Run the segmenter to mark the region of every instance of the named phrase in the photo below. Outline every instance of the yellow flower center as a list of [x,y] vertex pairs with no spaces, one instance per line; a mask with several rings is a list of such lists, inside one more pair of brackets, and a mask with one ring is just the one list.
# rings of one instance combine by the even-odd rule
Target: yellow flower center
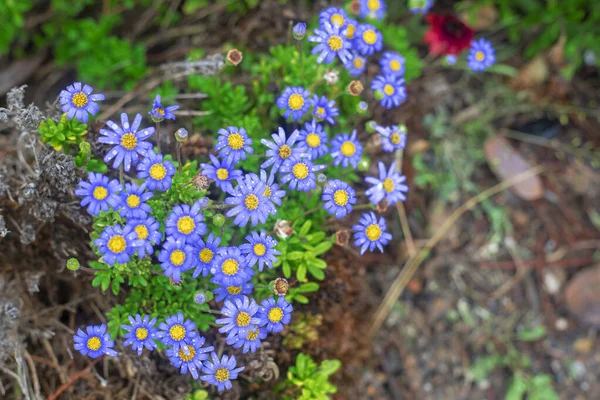
[[228,369],[223,367],[217,369],[214,374],[215,378],[218,382],[224,382],[228,380],[230,375],[230,373]]
[[375,241],[379,239],[382,233],[381,229],[378,224],[372,224],[368,226],[367,227],[365,231],[366,237],[371,241]]
[[223,273],[229,276],[231,276],[237,273],[239,268],[239,263],[235,260],[230,258],[230,259],[225,260],[222,264],[221,268]]
[[343,156],[349,157],[353,156],[356,152],[356,147],[354,143],[350,141],[347,141],[342,144],[340,150]]
[[323,115],[325,113],[325,109],[322,107],[318,107],[316,113],[319,115]]
[[181,341],[185,337],[186,333],[186,330],[183,325],[177,324],[171,327],[169,331],[170,338],[177,341]]
[[356,57],[355,59],[354,57],[353,64],[354,68],[359,69],[360,69],[364,66],[364,62],[362,58],[358,57]]
[[375,31],[371,29],[367,29],[363,34],[363,38],[364,42],[370,45],[373,45],[377,40],[377,35]]
[[72,97],[72,102],[74,106],[78,108],[82,108],[86,106],[88,102],[88,97],[85,93],[81,92],[77,92],[79,93],[75,93]]
[[351,40],[354,39],[355,32],[356,30],[356,26],[352,24],[347,25],[346,38]]
[[170,258],[170,262],[175,266],[179,266],[183,264],[185,262],[186,256],[185,252],[181,250],[175,250],[171,253]]
[[163,116],[165,113],[164,109],[159,107],[158,106],[155,110],[159,115]]
[[389,84],[386,84],[384,87],[384,93],[388,96],[392,96],[395,92],[395,90],[393,86]]
[[306,142],[311,148],[315,148],[319,146],[320,146],[321,142],[320,136],[316,133],[309,133],[306,138]]
[[148,238],[149,234],[149,233],[148,229],[146,225],[140,224],[141,225],[137,225],[134,229],[138,236],[138,240],[144,240]]
[[183,347],[182,346],[179,350],[178,355],[181,361],[186,362],[190,361],[194,358],[196,354],[196,350],[191,346],[190,345],[186,345],[185,347],[187,351],[187,355]]
[[212,260],[214,256],[214,252],[211,250],[207,248],[205,248],[200,251],[199,256],[200,260],[204,263],[208,263]]
[[113,235],[109,240],[107,244],[108,249],[112,252],[117,254],[123,252],[126,248],[126,242],[125,238],[121,235]]
[[280,322],[284,315],[282,309],[279,307],[275,307],[268,311],[268,318],[271,322],[276,323]]
[[395,144],[399,144],[401,140],[401,136],[397,133],[393,133],[390,135],[390,139],[391,143]]
[[135,208],[139,207],[140,203],[140,198],[138,195],[132,194],[127,197],[126,202],[129,208]]
[[229,294],[234,295],[241,293],[242,289],[242,286],[228,286],[226,289]]
[[224,180],[228,179],[229,175],[229,171],[227,169],[223,168],[219,168],[216,172],[217,178],[220,180]]
[[337,14],[333,14],[330,18],[330,21],[333,26],[337,25],[340,27],[344,25],[345,24],[345,20],[343,16],[339,14],[335,13]]
[[379,0],[368,0],[367,5],[370,11],[375,11],[379,10],[380,6],[380,4]]
[[148,330],[145,328],[137,328],[135,331],[135,335],[136,339],[141,340],[143,340],[147,338],[148,336]]
[[88,338],[87,342],[87,346],[89,350],[95,351],[99,349],[100,349],[102,343],[99,337],[95,336]]
[[236,322],[237,326],[241,327],[245,327],[249,325],[250,321],[250,316],[248,313],[244,312],[239,312],[236,318]]
[[245,197],[244,202],[244,204],[247,209],[251,211],[257,209],[259,204],[259,200],[257,196],[253,194],[249,194]]
[[280,158],[285,159],[289,158],[292,153],[292,148],[291,150],[290,146],[284,144],[279,148],[278,153]]
[[393,180],[390,178],[386,178],[383,183],[383,187],[386,192],[389,193],[393,191],[395,186]]
[[244,145],[244,138],[238,133],[233,133],[228,136],[228,145],[231,149],[236,150],[242,149]]
[[339,51],[343,46],[343,41],[341,37],[336,35],[334,35],[329,38],[327,42],[329,48],[333,51]]
[[339,189],[341,190],[337,190],[334,194],[334,203],[339,206],[344,206],[348,203],[349,197],[348,192],[345,190]]
[[97,186],[93,191],[92,195],[94,199],[99,200],[99,201],[103,200],[108,196],[108,192],[106,188],[102,186]]
[[134,134],[130,133],[125,133],[121,138],[120,142],[121,146],[127,150],[133,150],[137,145],[137,139]]
[[301,109],[304,105],[305,101],[302,95],[298,94],[299,93],[294,93],[289,97],[288,101],[288,105],[290,109],[296,111]]
[[295,164],[292,170],[294,176],[298,179],[305,179],[309,174],[309,170],[306,164],[302,163],[299,163]]
[[480,62],[484,60],[485,56],[483,52],[481,51],[477,51],[475,55],[475,59]]
[[265,197],[269,197],[269,199],[272,194],[272,192],[270,186],[267,185],[265,191],[263,192],[263,196]]
[[395,71],[399,71],[401,68],[401,63],[397,60],[392,60],[389,65],[392,70]]
[[263,256],[266,252],[266,247],[265,245],[261,243],[258,243],[254,245],[253,250],[256,256]]
[[177,223],[177,228],[179,232],[186,235],[191,233],[195,228],[196,226],[194,220],[189,216],[184,216],[180,218],[179,219]]
[[159,163],[155,163],[157,164],[153,164],[149,170],[149,174],[151,178],[155,180],[160,181],[164,179],[167,173],[167,171],[165,167],[161,164]]
[[250,340],[254,340],[258,338],[259,334],[259,329],[255,330],[257,331],[249,330],[248,329],[247,338],[245,339]]

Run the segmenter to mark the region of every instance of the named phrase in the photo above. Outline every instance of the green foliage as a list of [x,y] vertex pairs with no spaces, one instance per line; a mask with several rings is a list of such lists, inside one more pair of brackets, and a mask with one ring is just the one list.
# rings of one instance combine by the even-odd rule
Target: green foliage
[[284,338],[283,343],[287,348],[299,350],[305,346],[307,342],[313,342],[317,341],[319,337],[317,328],[322,325],[322,315],[314,315],[310,313],[298,313],[294,320],[295,322],[291,325],[287,335]]
[[301,400],[326,400],[330,398],[329,395],[337,392],[337,387],[329,382],[329,377],[335,373],[341,366],[340,360],[325,360],[319,365],[313,361],[311,357],[300,352],[297,357],[295,366],[290,367],[287,374],[287,378],[277,389],[278,392],[284,392],[283,399],[288,400],[294,399]]
[[5,0],[0,7],[0,56],[7,53],[13,41],[18,35],[24,24],[24,14],[32,8],[32,2],[29,0]]
[[65,153],[69,153],[71,146],[78,145],[84,141],[83,136],[87,134],[87,125],[81,123],[76,119],[68,119],[64,113],[57,124],[53,119],[48,119],[39,124],[38,131],[43,143],[48,143],[57,151],[64,149]]
[[567,63],[566,67],[562,71],[567,78],[572,77],[577,68],[582,64],[585,51],[590,50],[596,54],[600,54],[600,16],[594,0],[549,1],[541,0],[522,1],[518,0],[471,0],[461,2],[458,6],[460,10],[468,11],[474,19],[478,8],[484,5],[493,5],[498,9],[501,24],[505,26],[510,40],[514,43],[522,43],[524,37],[535,38],[528,45],[525,51],[525,56],[531,58],[557,44],[564,36],[564,58]]

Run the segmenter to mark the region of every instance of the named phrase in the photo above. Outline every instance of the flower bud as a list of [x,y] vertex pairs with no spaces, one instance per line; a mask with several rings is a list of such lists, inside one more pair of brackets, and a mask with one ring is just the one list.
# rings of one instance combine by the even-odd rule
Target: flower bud
[[172,276],[168,278],[172,286],[177,287],[181,287],[182,283],[182,281],[181,280],[177,281],[174,280]]
[[207,190],[210,185],[211,181],[207,176],[203,175],[199,173],[193,177],[192,183],[198,190],[203,191]]
[[377,89],[374,93],[374,95],[375,99],[379,101],[383,99],[385,96],[385,95],[382,91],[378,90]]
[[283,239],[286,239],[292,235],[293,231],[292,225],[289,221],[281,220],[277,220],[277,221],[274,227],[274,231],[277,236]]
[[243,57],[243,53],[236,49],[233,49],[228,51],[226,58],[228,64],[235,66],[239,65],[242,61]]
[[71,258],[67,260],[66,265],[67,269],[74,271],[78,270],[80,268],[80,264],[78,260],[75,258]]
[[290,286],[288,281],[284,278],[278,277],[274,282],[273,290],[274,292],[277,296],[285,296],[289,290]]
[[317,182],[319,183],[323,183],[327,181],[327,178],[325,174],[320,173],[320,174],[317,175]]
[[365,126],[367,132],[370,133],[374,133],[377,127],[377,123],[376,122],[371,120],[372,121],[368,121]]
[[363,155],[360,159],[358,165],[358,170],[362,172],[366,172],[370,168],[371,162],[371,161],[367,156]]
[[225,216],[221,214],[215,214],[213,217],[213,224],[218,227],[219,227],[223,226],[226,220]]
[[183,142],[187,140],[188,138],[188,133],[187,129],[183,128],[179,128],[174,134],[175,137],[178,142]]
[[364,101],[362,101],[358,103],[356,108],[358,113],[363,115],[367,113],[368,109],[368,103]]
[[344,246],[349,243],[350,238],[350,234],[349,230],[345,229],[341,229],[343,230],[338,230],[336,233],[336,244],[339,246]]
[[196,292],[194,296],[194,302],[198,304],[204,304],[206,300],[206,296],[205,293],[201,292]]
[[354,14],[355,15],[359,15],[360,13],[360,0],[352,0],[352,1],[349,8],[350,13]]
[[339,72],[335,70],[331,69],[330,69],[328,70],[327,70],[323,77],[327,84],[331,85],[335,85],[338,82],[339,78]]
[[389,206],[389,202],[385,198],[380,202],[379,202],[376,208],[377,212],[380,213],[386,212]]
[[358,96],[363,92],[364,88],[364,87],[361,81],[357,80],[353,80],[348,86],[348,93],[352,95],[353,96]]
[[81,152],[89,156],[91,153],[91,146],[88,142],[84,141],[79,144],[79,148]]
[[294,25],[292,32],[293,33],[293,37],[297,40],[301,40],[305,37],[306,33],[306,23],[302,22],[299,22]]

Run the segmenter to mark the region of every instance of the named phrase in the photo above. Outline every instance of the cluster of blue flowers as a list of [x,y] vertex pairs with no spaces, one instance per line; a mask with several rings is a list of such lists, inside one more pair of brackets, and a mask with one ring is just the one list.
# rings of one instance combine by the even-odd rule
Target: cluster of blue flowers
[[[351,76],[360,76],[365,72],[369,57],[383,50],[383,37],[380,31],[370,24],[359,22],[350,18],[342,8],[330,7],[319,13],[319,26],[307,40],[316,44],[311,53],[319,55],[316,62],[329,64],[338,57]],[[404,85],[405,60],[400,54],[393,52],[384,52],[380,60],[381,74],[375,77],[371,84],[371,88],[382,106],[388,109],[400,106],[407,98],[406,89]],[[386,3],[382,0],[360,0],[359,18],[368,18],[383,19],[386,11]],[[307,110],[302,108],[309,102],[301,102],[299,97],[292,98],[288,96],[283,99],[294,119],[299,119],[299,115]],[[305,92],[303,88],[293,88],[295,92],[290,92],[289,96],[296,94],[304,98]],[[319,107],[312,100],[314,107]],[[282,108],[283,103],[277,103]]]

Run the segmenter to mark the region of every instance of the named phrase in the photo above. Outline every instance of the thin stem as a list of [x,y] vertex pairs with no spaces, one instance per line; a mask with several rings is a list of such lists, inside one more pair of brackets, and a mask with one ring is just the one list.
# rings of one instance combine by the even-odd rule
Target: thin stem
[[178,173],[181,174],[182,165],[181,156],[180,142],[178,140],[176,143],[176,150],[178,166]]
[[303,40],[298,40],[298,48],[300,56],[301,78],[302,77],[303,79],[304,75],[303,54]]
[[161,149],[160,131],[160,123],[158,122],[156,122],[156,128],[157,142],[157,146],[159,154],[162,154]]
[[122,186],[124,182],[124,178],[123,163],[121,163],[119,169],[119,180],[121,184]]

